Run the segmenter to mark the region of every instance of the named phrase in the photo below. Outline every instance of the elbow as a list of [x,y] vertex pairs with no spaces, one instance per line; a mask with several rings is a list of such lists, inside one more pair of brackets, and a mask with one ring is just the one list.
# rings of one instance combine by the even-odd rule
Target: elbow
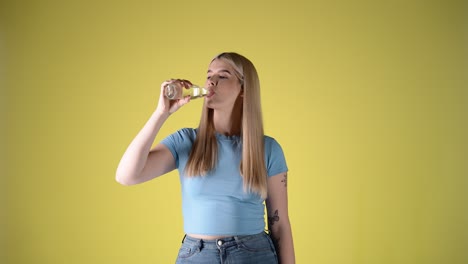
[[116,177],[116,181],[120,184],[124,186],[128,186],[133,185],[123,179],[118,177]]
[[135,182],[131,180],[132,178],[131,176],[126,174],[119,171],[116,172],[115,181],[124,186],[128,186],[136,184]]
[[115,179],[117,183],[118,183],[125,186],[129,186],[130,184],[123,178],[118,175],[116,175]]

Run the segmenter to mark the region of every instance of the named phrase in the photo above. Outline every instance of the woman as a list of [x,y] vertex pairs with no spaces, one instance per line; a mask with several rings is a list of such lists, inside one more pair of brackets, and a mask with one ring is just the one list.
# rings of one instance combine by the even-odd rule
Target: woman
[[[124,185],[138,184],[167,173],[178,168],[181,182],[185,235],[176,263],[295,263],[292,235],[288,214],[287,199],[287,167],[281,147],[274,139],[264,135],[260,102],[260,86],[256,69],[248,59],[236,53],[221,53],[210,62],[205,86],[209,91],[205,99],[200,123],[198,129],[182,129],[167,137],[160,143],[151,149],[155,137],[163,124],[171,114],[190,101],[189,97],[177,100],[169,100],[163,96],[164,87],[172,82],[187,88],[192,84],[187,80],[169,80],[162,83],[158,106],[152,116],[126,150],[117,169],[116,178],[118,182]],[[264,232],[264,200],[266,205],[268,218],[269,234]]]

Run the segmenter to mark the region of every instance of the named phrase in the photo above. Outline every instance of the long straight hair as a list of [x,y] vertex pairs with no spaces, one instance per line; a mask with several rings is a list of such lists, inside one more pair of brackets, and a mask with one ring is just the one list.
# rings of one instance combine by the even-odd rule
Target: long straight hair
[[[235,70],[235,74],[240,81],[243,91],[241,115],[242,160],[239,169],[243,179],[243,183],[244,191],[255,192],[263,198],[267,198],[267,176],[264,153],[264,134],[260,96],[260,84],[257,72],[252,62],[240,54],[234,53],[221,53],[212,60],[221,59],[231,64]],[[202,111],[202,114],[198,129],[198,133],[192,148],[186,168],[186,175],[190,177],[202,176],[216,167],[218,159],[218,149],[213,120],[213,109],[209,109],[205,104]]]

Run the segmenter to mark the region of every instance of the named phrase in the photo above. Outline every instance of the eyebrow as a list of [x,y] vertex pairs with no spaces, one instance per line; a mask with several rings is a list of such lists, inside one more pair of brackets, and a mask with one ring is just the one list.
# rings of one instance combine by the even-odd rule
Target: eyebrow
[[[223,69],[218,72],[225,72],[232,75],[232,74],[229,70]],[[214,71],[208,70],[207,73],[211,73]]]

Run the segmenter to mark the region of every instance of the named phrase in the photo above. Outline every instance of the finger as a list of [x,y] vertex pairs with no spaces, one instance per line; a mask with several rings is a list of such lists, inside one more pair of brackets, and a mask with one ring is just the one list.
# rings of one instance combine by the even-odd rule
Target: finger
[[186,98],[181,99],[182,103],[182,105],[184,105],[190,102],[191,97],[189,96],[184,97]]
[[192,82],[188,80],[184,79],[183,81],[189,84],[192,84]]
[[188,88],[192,86],[192,84],[189,80],[183,79],[181,79],[181,84],[182,82],[183,87]]
[[174,82],[174,79],[172,79],[164,81],[161,85],[161,88],[163,88],[169,84]]

